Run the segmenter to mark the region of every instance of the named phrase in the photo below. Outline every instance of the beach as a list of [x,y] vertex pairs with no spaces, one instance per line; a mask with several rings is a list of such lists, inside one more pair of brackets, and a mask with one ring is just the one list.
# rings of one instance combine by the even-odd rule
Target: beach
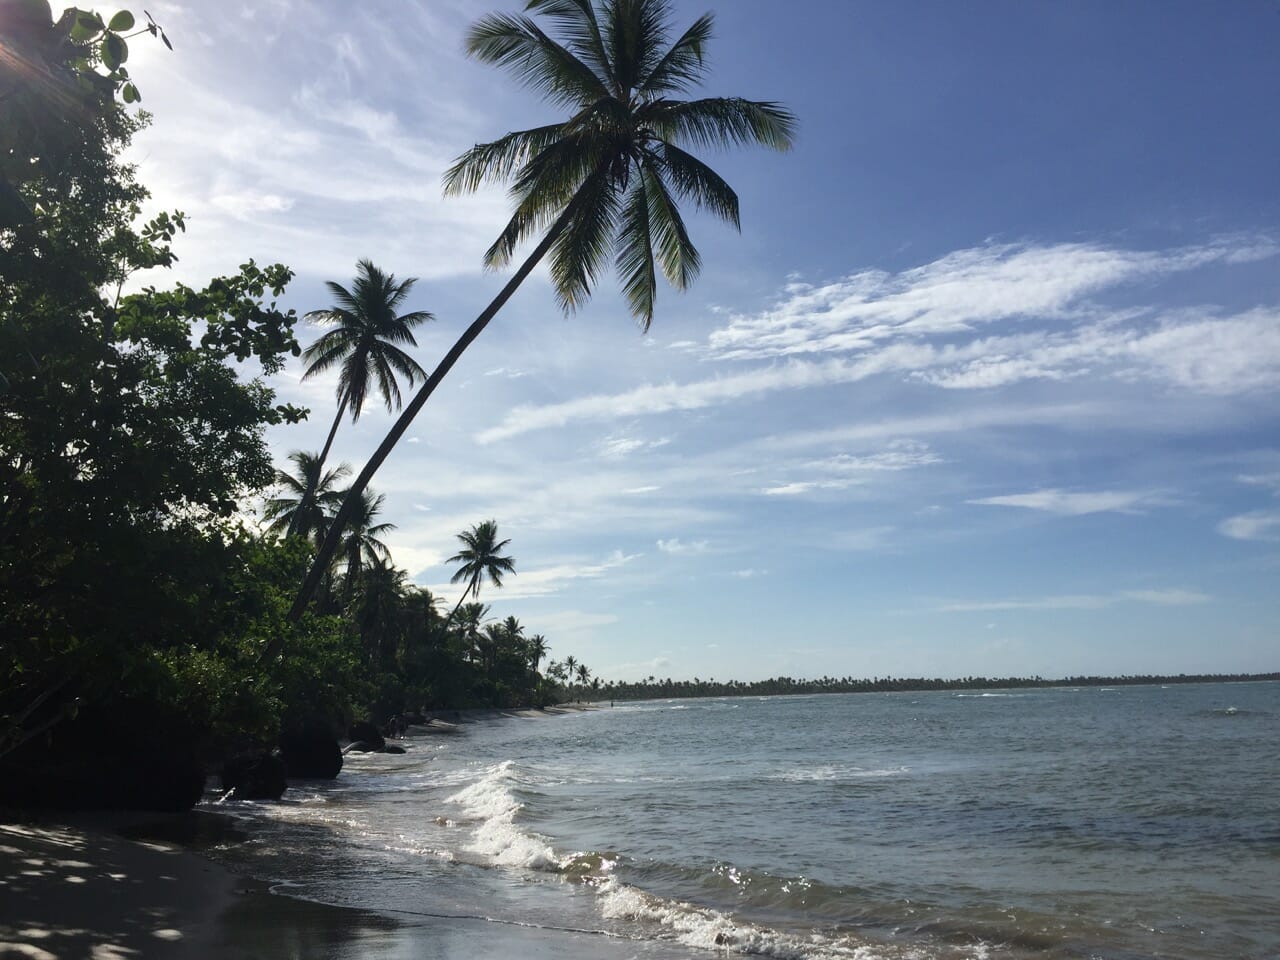
[[404,754],[350,754],[338,780],[294,784],[279,803],[208,800],[186,816],[7,823],[0,834],[0,957],[410,958],[534,957],[669,960],[748,954],[806,960],[1131,960],[1138,957],[1220,960],[1274,956],[1280,942],[1266,918],[1275,915],[1279,684],[1261,683],[657,701],[561,712],[555,723],[532,722],[541,712],[460,713],[456,728],[406,737]]

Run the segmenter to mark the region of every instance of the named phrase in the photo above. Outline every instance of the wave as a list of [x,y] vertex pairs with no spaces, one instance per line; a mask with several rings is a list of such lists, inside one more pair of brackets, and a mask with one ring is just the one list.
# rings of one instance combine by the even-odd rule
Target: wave
[[471,841],[464,849],[488,858],[498,865],[543,870],[560,870],[560,860],[546,839],[518,827],[516,820],[524,806],[512,791],[516,776],[514,761],[507,760],[493,767],[481,778],[462,790],[446,798],[446,802],[461,805],[468,820],[479,821],[472,832]]

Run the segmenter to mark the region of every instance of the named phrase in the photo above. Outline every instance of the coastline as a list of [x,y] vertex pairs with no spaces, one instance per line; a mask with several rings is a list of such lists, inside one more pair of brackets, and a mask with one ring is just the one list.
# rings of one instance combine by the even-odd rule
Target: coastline
[[[405,949],[426,960],[484,954],[558,958],[597,955],[565,943],[560,932],[424,914],[397,918],[389,913],[315,902],[274,891],[268,881],[239,874],[201,851],[216,843],[251,841],[240,825],[213,811],[197,809],[179,815],[138,812],[73,813],[0,811],[0,960],[95,960],[130,957],[184,960],[216,955],[237,960],[321,955],[335,958],[403,955]],[[539,719],[597,709],[595,704],[569,704],[544,709],[439,711],[430,716],[450,723],[469,724],[503,718]]]

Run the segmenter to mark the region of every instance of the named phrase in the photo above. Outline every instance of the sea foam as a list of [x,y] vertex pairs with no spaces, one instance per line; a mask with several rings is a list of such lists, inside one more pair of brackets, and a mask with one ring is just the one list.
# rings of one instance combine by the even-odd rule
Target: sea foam
[[514,762],[507,760],[489,769],[478,781],[446,798],[446,802],[461,806],[467,818],[478,822],[465,849],[502,866],[523,867],[538,870],[559,870],[560,864],[553,849],[544,838],[521,829],[515,822],[523,806],[513,792]]

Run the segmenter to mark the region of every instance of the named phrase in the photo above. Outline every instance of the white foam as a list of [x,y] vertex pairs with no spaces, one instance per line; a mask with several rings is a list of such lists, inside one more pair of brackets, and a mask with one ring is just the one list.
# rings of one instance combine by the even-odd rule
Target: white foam
[[601,912],[608,919],[656,925],[685,945],[706,950],[776,958],[782,960],[924,960],[924,956],[913,949],[906,950],[880,945],[858,944],[847,938],[834,939],[815,934],[807,936],[786,933],[738,921],[721,912],[683,902],[663,900],[610,878],[598,887]]
[[516,819],[523,807],[510,789],[513,775],[513,761],[504,761],[491,769],[476,782],[447,798],[446,802],[461,805],[468,819],[479,821],[465,849],[500,865],[546,870],[559,869],[559,861],[553,849],[543,838],[525,831],[516,825]]

